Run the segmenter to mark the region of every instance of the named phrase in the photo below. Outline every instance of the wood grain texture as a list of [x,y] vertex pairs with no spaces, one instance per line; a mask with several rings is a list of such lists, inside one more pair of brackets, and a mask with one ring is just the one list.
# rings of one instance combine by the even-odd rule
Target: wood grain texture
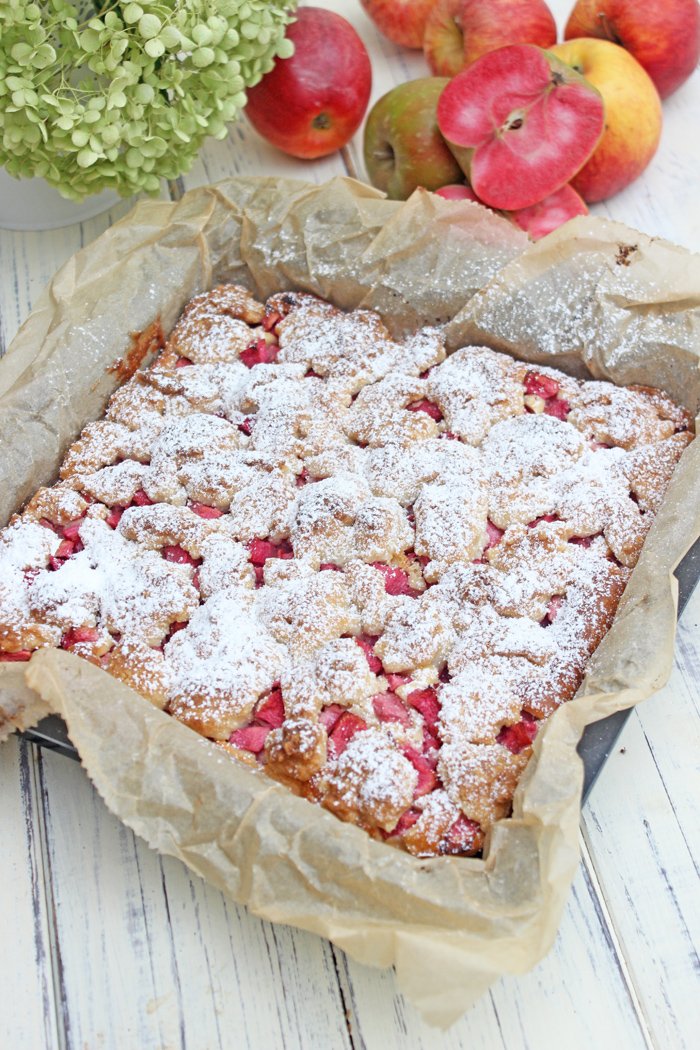
[[532,1047],[541,1050],[560,1050],[565,1032],[567,1050],[623,1046],[628,1050],[643,1050],[650,1045],[647,1029],[624,961],[621,957],[608,920],[586,868],[579,870],[554,948],[529,975],[501,980],[450,1030],[442,1034],[425,1025],[398,991],[391,971],[376,974],[344,957],[340,970],[348,999],[367,1050],[457,1050],[461,1047],[510,1050],[517,1047]]
[[[589,1050],[695,1050],[700,1012],[697,1006],[697,947],[700,940],[697,797],[700,713],[700,592],[696,592],[680,625],[673,676],[668,686],[634,713],[598,782],[582,816],[583,861],[553,950],[530,975],[502,980],[448,1033],[428,1029],[398,992],[393,974],[360,966],[319,938],[255,919],[171,859],[158,857],[110,815],[76,763],[13,741],[0,748],[0,867],[4,888],[0,905],[0,1047],[141,1050],[337,1050],[521,1050]],[[664,105],[665,123],[661,147],[645,176],[621,195],[593,209],[696,250],[700,247],[700,203],[697,197],[700,138],[692,133],[700,107],[699,73]],[[0,351],[6,346],[58,266],[130,207],[124,205],[84,224],[41,234],[0,233]],[[242,119],[223,142],[208,144],[190,173],[170,188],[172,193],[235,174],[286,175],[319,181],[344,172],[364,174],[361,134],[342,153],[312,164],[287,158],[263,142]],[[372,103],[398,82],[428,74],[421,54],[399,50],[379,35],[356,0],[328,0],[323,4],[350,19],[366,42],[374,69]],[[551,6],[561,26],[572,0],[553,0]]]
[[700,794],[700,720],[698,716],[698,622],[700,618],[700,589],[696,589],[681,622],[676,662],[668,685],[633,713],[584,810],[583,823],[589,862],[595,873],[655,1045],[660,1047],[689,1048],[696,1045],[700,1012],[697,1001],[698,949],[700,942],[700,884],[697,861],[700,849],[697,801]]
[[0,750],[0,828],[2,887],[0,900],[0,1047],[40,1048],[59,1045],[58,1033],[62,1028],[58,1014],[58,1001],[54,985],[55,963],[52,952],[50,902],[42,845],[43,829],[37,798],[35,748],[16,739],[9,739]]
[[300,1050],[317,1038],[322,1046],[349,1047],[345,1016],[330,945],[314,936],[258,920],[191,873],[178,861],[157,856],[108,812],[76,762],[44,751],[38,759],[40,803],[42,810],[46,900],[53,915],[54,965],[58,973],[59,1013],[64,1022],[65,1046],[122,1050],[126,1047],[231,1047],[231,1033],[245,1033],[252,1046]]
[[45,232],[17,232],[0,229],[0,355],[4,353],[19,328],[58,268],[83,246],[93,240],[111,225],[131,210],[132,202],[125,201],[106,212],[80,224]]

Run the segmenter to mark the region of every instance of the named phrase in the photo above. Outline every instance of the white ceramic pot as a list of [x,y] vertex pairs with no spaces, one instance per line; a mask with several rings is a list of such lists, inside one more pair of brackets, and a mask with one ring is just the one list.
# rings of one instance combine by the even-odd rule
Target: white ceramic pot
[[123,199],[112,191],[104,191],[77,202],[66,199],[41,178],[14,179],[0,166],[0,228],[25,231],[54,229],[74,224],[93,217],[107,210]]

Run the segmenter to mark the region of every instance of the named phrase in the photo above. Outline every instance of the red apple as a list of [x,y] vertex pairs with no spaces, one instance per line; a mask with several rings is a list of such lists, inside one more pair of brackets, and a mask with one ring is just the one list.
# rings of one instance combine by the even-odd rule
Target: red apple
[[657,148],[662,126],[662,114],[659,96],[650,77],[628,51],[608,41],[590,38],[577,38],[556,46],[551,51],[578,71],[601,92],[605,106],[605,131],[591,158],[571,181],[573,186],[589,203],[605,199],[620,191],[640,175],[649,163]]
[[582,76],[551,54],[533,45],[517,44],[486,53],[449,83],[439,99],[437,114],[439,127],[478,197],[491,207],[510,211],[534,205],[567,183],[592,154],[602,134],[604,122],[602,97]]
[[435,191],[436,195],[451,200],[470,200],[480,204],[497,214],[501,214],[529,234],[532,240],[536,240],[551,232],[575,216],[588,214],[588,209],[584,201],[571,186],[567,184],[540,202],[529,207],[510,212],[500,212],[490,208],[481,201],[467,183],[447,185]]
[[371,70],[369,56],[359,36],[347,20],[332,12],[317,7],[304,7],[299,10],[296,22],[289,27],[287,35],[294,42],[295,52],[290,58],[278,60],[273,70],[248,92],[246,115],[258,132],[279,149],[296,157],[310,159],[327,155],[345,145],[359,127],[368,104],[371,88]]
[[464,39],[462,33],[460,13],[463,0],[438,0],[427,19],[423,41],[423,50],[430,69],[436,76],[453,77],[464,69]]
[[413,49],[421,49],[426,22],[431,10],[435,6],[436,0],[361,0],[362,5],[383,35],[396,44]]
[[609,40],[623,47],[633,55],[651,77],[661,97],[665,98],[678,88],[692,73],[700,60],[700,6],[696,0],[596,0],[578,0],[566,24],[565,40],[581,37],[595,37]]
[[365,166],[372,184],[387,193],[391,199],[405,199],[420,185],[431,191],[462,178],[461,169],[443,139],[437,125],[436,111],[439,98],[448,82],[447,78],[422,78],[398,85],[381,98],[370,111],[365,128],[364,145]]
[[530,207],[511,212],[508,216],[513,222],[530,235],[533,240],[541,238],[576,216],[588,214],[588,209],[584,201],[570,185],[565,185],[542,201]]
[[449,184],[439,188],[435,192],[437,195],[449,200],[469,200],[474,202],[481,203],[471,188],[464,182],[459,184]]
[[528,43],[546,48],[557,42],[556,21],[544,0],[439,0],[428,18],[424,39],[424,52],[431,70],[438,75],[454,76],[484,54],[509,44]]

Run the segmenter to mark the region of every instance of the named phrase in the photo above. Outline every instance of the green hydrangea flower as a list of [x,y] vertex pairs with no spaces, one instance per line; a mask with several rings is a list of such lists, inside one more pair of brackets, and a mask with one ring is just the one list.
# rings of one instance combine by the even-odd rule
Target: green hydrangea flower
[[246,102],[245,89],[257,83],[279,57],[289,57],[294,47],[284,36],[297,0],[190,0],[87,3],[83,0],[1,0],[0,5],[0,162],[12,176],[42,176],[65,196],[75,199],[109,188],[127,197],[137,192],[158,193],[161,178],[172,179],[189,169],[207,135],[222,139]]

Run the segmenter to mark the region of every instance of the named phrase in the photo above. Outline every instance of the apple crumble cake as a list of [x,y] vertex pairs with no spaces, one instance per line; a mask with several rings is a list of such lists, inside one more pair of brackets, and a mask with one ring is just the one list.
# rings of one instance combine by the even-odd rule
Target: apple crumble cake
[[377,314],[360,309],[348,314],[309,294],[279,293],[262,305],[240,286],[221,286],[190,301],[155,361],[115,391],[102,420],[88,424],[65,456],[57,484],[40,490],[0,534],[0,661],[25,661],[41,646],[63,647],[99,665],[231,755],[378,837],[418,855],[477,855],[492,822],[506,815],[541,721],[573,695],[612,617],[679,456],[692,437],[688,414],[657,390],[581,380],[473,345],[447,355],[439,330],[427,329],[394,341]]

